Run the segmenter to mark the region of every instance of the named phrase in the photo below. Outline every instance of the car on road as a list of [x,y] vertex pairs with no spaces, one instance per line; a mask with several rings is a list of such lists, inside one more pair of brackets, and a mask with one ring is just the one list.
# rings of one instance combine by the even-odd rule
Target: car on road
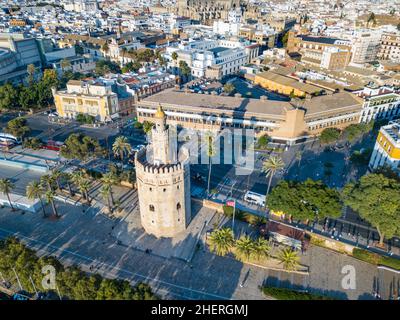
[[249,203],[264,207],[265,205],[265,195],[259,194],[251,191],[247,191],[244,197],[244,200]]

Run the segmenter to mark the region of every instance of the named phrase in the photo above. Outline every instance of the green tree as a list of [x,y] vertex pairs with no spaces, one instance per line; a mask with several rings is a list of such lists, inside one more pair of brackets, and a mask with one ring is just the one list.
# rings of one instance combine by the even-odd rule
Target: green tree
[[325,128],[321,133],[319,139],[322,144],[329,144],[335,142],[339,139],[341,133],[340,130],[339,130],[335,128]]
[[110,199],[111,197],[111,203],[113,207],[114,205],[114,199],[113,194],[112,187],[117,184],[118,180],[117,176],[112,172],[110,171],[103,175],[102,179],[101,177],[101,183],[102,181],[103,185],[107,187],[108,192]]
[[100,194],[103,199],[107,201],[107,204],[108,210],[111,214],[112,212],[112,206],[110,201],[110,197],[109,196],[111,192],[111,186],[107,184],[103,184],[101,188],[100,189]]
[[269,244],[267,240],[263,238],[259,237],[254,243],[254,245],[253,256],[259,261],[265,258],[269,257],[270,249],[271,249]]
[[210,234],[209,239],[210,250],[218,255],[223,256],[227,254],[231,250],[234,245],[234,241],[232,229],[228,228],[225,228],[221,229],[215,230]]
[[232,83],[228,82],[230,83],[227,83],[223,86],[224,92],[228,93],[226,94],[231,94],[235,91],[235,87]]
[[173,52],[171,55],[171,58],[175,61],[177,61],[178,57],[178,56],[177,52]]
[[89,191],[91,187],[91,183],[90,180],[86,179],[81,179],[78,183],[78,188],[81,193],[89,206],[91,201],[89,195]]
[[28,125],[27,127],[27,121],[26,119],[22,117],[18,117],[9,121],[5,129],[6,132],[18,138],[23,138],[26,134],[30,132],[30,129]]
[[267,199],[267,205],[270,210],[277,212],[283,212],[291,216],[296,219],[303,220],[312,220],[316,219],[320,220],[327,217],[337,218],[341,216],[341,208],[340,195],[337,190],[328,188],[327,186],[320,181],[314,181],[309,179],[304,182],[290,181],[280,181],[272,190]]
[[0,86],[0,111],[3,110],[15,110],[18,106],[18,93],[14,86],[9,83],[4,84],[6,85]]
[[3,178],[4,179],[0,179],[0,192],[5,195],[6,195],[10,206],[12,211],[14,211],[15,210],[13,206],[10,198],[10,194],[13,189],[14,189],[14,185],[9,179]]
[[59,217],[57,209],[55,203],[54,199],[55,197],[55,193],[51,190],[47,190],[45,193],[45,198],[47,202],[47,203],[51,204],[51,205],[53,212],[54,216],[58,218]]
[[342,192],[343,199],[345,204],[358,213],[364,219],[377,229],[380,237],[379,243],[382,245],[385,237],[389,239],[395,235],[400,233],[400,183],[393,179],[388,178],[381,174],[366,174],[357,183],[350,183],[345,186]]
[[289,248],[284,248],[282,249],[281,249],[278,255],[278,259],[285,269],[289,271],[295,271],[299,265],[299,257],[297,252]]
[[270,141],[270,136],[269,138],[268,134],[266,134],[262,135],[262,136],[258,138],[257,143],[257,147],[261,149],[266,149],[268,145],[268,144]]
[[47,190],[54,191],[54,177],[52,175],[48,174],[41,176],[40,181],[43,187]]
[[255,246],[253,241],[250,237],[246,235],[247,236],[242,236],[237,240],[235,242],[235,248],[234,253],[236,258],[239,260],[244,262],[249,261],[250,257],[254,255],[255,251]]
[[184,76],[185,77],[189,77],[191,74],[191,69],[185,61],[181,60],[179,63],[179,66],[180,74]]
[[117,137],[113,144],[112,149],[114,154],[118,156],[120,156],[119,157],[121,161],[121,165],[122,167],[123,163],[125,155],[129,155],[131,153],[132,149],[132,148],[127,138],[123,136],[118,136],[120,137]]
[[65,141],[64,145],[60,148],[60,154],[64,157],[68,159],[72,159],[85,160],[91,157],[101,156],[105,154],[105,150],[100,146],[99,142],[91,137],[79,133],[75,133],[70,135]]
[[345,139],[351,142],[353,142],[361,137],[372,129],[373,124],[368,124],[361,123],[357,124],[352,124],[348,126],[344,129],[342,134]]
[[46,215],[43,202],[43,197],[44,190],[40,182],[36,181],[32,181],[27,185],[26,190],[26,194],[28,199],[34,200],[38,199],[40,200],[41,208],[43,213],[43,217],[46,217]]
[[35,77],[36,68],[33,64],[29,64],[28,66],[27,64],[28,81],[29,86],[31,86],[33,84]]
[[284,168],[284,164],[285,165],[283,161],[280,157],[276,156],[272,156],[263,162],[262,168],[262,172],[265,173],[266,177],[269,178],[268,184],[267,191],[266,195],[270,194],[269,193],[273,177],[276,173],[278,171]]
[[150,132],[154,125],[153,123],[148,121],[144,121],[143,124],[143,129],[144,133],[148,134]]

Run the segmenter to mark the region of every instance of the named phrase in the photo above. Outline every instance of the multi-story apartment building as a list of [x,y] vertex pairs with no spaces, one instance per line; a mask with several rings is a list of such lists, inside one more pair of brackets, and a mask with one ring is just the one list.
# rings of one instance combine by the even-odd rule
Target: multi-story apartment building
[[266,96],[259,99],[243,98],[239,94],[234,97],[191,93],[187,90],[184,91],[172,88],[140,100],[137,104],[138,121],[151,121],[160,103],[167,114],[167,122],[184,127],[197,130],[219,130],[225,128],[240,128],[253,129],[260,135],[267,133],[276,141],[290,144],[305,138],[317,135],[324,129],[330,127],[343,128],[353,123],[358,123],[362,102],[359,98],[352,94],[343,92],[306,99],[298,105],[293,102],[267,100]]
[[376,30],[368,30],[364,31],[357,31],[354,35],[352,42],[352,55],[351,62],[357,64],[362,64],[366,63],[371,62],[377,59],[381,41],[381,32]]
[[382,60],[389,60],[393,61],[398,62],[400,61],[400,34],[394,34],[384,33],[382,36],[380,49],[378,54],[378,58]]
[[94,80],[86,81],[70,80],[67,84],[66,90],[61,90],[57,91],[53,88],[53,95],[57,111],[60,117],[73,119],[80,113],[93,116],[97,121],[106,122],[118,117],[123,108],[128,109],[127,102],[132,101],[131,106],[133,103],[133,96],[125,85],[119,85],[119,83],[113,80],[107,81]]
[[400,173],[400,120],[395,121],[391,121],[388,125],[381,127],[374,148],[373,152],[370,159],[369,166],[371,170],[376,169],[380,167],[387,166],[391,168],[395,171]]
[[364,100],[360,118],[360,122],[367,123],[374,120],[379,119],[386,119],[390,120],[400,118],[400,95],[393,90],[392,88],[388,87],[378,87],[376,88],[366,87],[364,89],[354,93]]

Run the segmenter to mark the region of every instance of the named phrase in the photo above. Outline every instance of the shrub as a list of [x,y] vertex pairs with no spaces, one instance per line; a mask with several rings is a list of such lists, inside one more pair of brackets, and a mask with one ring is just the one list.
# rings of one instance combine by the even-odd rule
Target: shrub
[[395,258],[384,256],[361,249],[357,248],[353,248],[353,257],[366,262],[377,265],[381,265],[389,267],[398,270],[400,270],[400,260]]
[[265,295],[268,295],[273,297],[279,300],[334,300],[334,299],[326,296],[322,296],[313,294],[310,293],[297,291],[288,289],[272,287],[263,287],[262,290]]

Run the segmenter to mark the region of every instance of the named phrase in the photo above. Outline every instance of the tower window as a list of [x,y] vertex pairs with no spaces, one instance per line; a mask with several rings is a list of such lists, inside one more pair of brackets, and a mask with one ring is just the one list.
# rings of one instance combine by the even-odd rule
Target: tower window
[[180,186],[178,184],[177,187],[178,191],[180,188]]
[[179,203],[178,202],[176,207],[178,211],[179,210],[181,209],[181,204]]
[[149,191],[152,191],[152,188],[150,186]]
[[165,189],[164,187],[163,192],[166,192],[166,188]]
[[149,205],[149,210],[153,212],[155,211],[154,205]]

